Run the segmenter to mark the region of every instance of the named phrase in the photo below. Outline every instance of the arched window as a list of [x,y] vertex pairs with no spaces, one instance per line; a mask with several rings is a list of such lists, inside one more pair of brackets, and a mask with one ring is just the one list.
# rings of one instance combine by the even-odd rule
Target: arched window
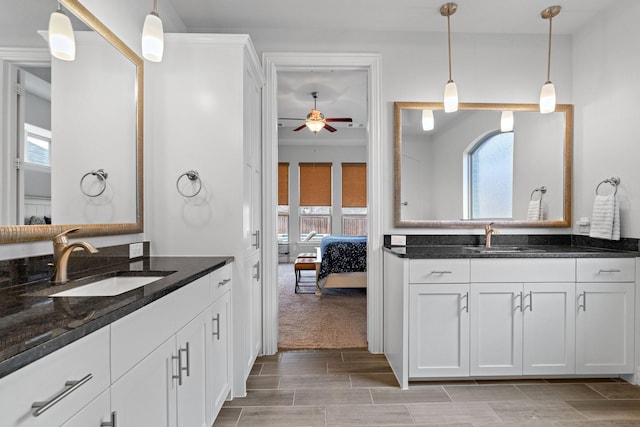
[[497,131],[489,133],[478,140],[467,152],[469,210],[469,218],[476,219],[512,218],[513,170],[513,159],[514,143],[513,132],[503,133]]

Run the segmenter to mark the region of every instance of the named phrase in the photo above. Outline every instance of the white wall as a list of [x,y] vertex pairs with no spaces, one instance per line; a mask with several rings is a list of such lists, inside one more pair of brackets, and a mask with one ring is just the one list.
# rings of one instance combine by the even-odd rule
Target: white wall
[[[639,114],[640,82],[637,75],[640,68],[640,52],[638,48],[640,37],[640,27],[636,24],[640,18],[640,1],[626,0],[616,4],[615,8],[601,19],[582,29],[574,38],[573,62],[574,74],[573,87],[576,118],[574,140],[574,178],[576,182],[574,193],[575,218],[590,217],[596,188],[601,181],[612,176],[618,176],[622,179],[618,191],[621,213],[621,237],[640,238],[640,134],[637,127]],[[581,232],[576,225],[574,232]],[[604,193],[606,184],[601,189]]]

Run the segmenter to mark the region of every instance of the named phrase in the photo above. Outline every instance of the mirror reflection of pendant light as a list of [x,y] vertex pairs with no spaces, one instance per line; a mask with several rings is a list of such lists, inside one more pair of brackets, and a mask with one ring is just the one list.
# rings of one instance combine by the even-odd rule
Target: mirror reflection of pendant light
[[552,19],[560,13],[561,7],[556,5],[544,9],[541,13],[541,18],[549,20],[548,58],[547,79],[541,90],[540,97],[540,113],[550,113],[555,111],[556,101],[555,87],[550,80],[551,48],[552,32]]
[[426,131],[433,130],[435,125],[433,111],[431,110],[423,110],[422,113],[422,125],[423,131]]
[[157,12],[157,0],[154,0],[154,6],[152,12],[146,16],[144,23],[142,35],[142,54],[144,58],[152,62],[158,62],[162,61],[164,46],[164,37],[162,20],[160,18]]
[[75,39],[71,22],[69,18],[62,10],[59,1],[57,10],[52,13],[50,17],[48,31],[48,38],[50,51],[53,56],[59,59],[67,61],[72,61],[75,59],[76,49]]
[[445,3],[440,9],[441,16],[447,16],[448,46],[448,58],[449,78],[444,90],[444,108],[446,113],[458,111],[458,93],[456,83],[452,80],[451,63],[451,47],[450,24],[450,16],[456,12],[458,7],[456,3]]
[[501,117],[501,132],[509,132],[513,131],[514,119],[513,111],[506,110],[502,112]]

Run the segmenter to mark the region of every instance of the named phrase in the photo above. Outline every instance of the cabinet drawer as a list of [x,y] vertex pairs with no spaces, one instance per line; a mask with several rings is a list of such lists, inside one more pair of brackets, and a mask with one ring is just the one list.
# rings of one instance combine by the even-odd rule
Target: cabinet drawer
[[470,264],[471,276],[471,282],[575,282],[575,259],[541,259],[513,258],[507,259],[503,258],[497,259],[472,259]]
[[111,353],[112,363],[111,380],[114,382],[137,363],[168,339],[209,305],[210,301],[209,276],[207,275],[118,320],[111,325]]
[[631,282],[635,281],[635,258],[581,258],[577,260],[577,282]]
[[210,281],[211,301],[217,300],[220,296],[229,291],[232,285],[232,264],[228,264],[210,273]]
[[[0,380],[0,424],[4,427],[60,426],[109,387],[109,327],[105,327],[48,355]],[[64,397],[46,408],[41,408],[41,415],[34,416],[33,402],[50,402],[57,396],[62,396],[65,391]],[[66,382],[81,381],[74,385]]]
[[410,260],[409,273],[409,283],[469,283],[469,260],[465,259],[422,259],[420,260]]

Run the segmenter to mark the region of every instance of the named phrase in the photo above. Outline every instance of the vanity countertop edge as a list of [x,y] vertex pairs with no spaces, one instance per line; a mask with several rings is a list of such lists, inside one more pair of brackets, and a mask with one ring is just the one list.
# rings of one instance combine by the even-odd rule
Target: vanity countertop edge
[[[56,298],[37,295],[47,289],[51,290],[51,284],[48,279],[20,285],[0,290],[0,379],[21,368],[105,326],[230,263],[235,259],[231,256],[212,256],[210,257],[148,257],[112,265],[99,269],[92,270],[89,275],[98,275],[114,271],[147,272],[159,271],[171,273],[160,279],[134,290],[110,297],[78,297]],[[71,281],[82,278],[70,276]]]
[[435,245],[413,246],[398,246],[384,245],[383,250],[400,258],[415,259],[436,259],[459,258],[631,258],[640,257],[640,251],[626,251],[591,247],[556,245],[517,245],[524,248],[520,251],[500,251],[500,246],[495,246],[493,251],[485,251],[469,245]]

